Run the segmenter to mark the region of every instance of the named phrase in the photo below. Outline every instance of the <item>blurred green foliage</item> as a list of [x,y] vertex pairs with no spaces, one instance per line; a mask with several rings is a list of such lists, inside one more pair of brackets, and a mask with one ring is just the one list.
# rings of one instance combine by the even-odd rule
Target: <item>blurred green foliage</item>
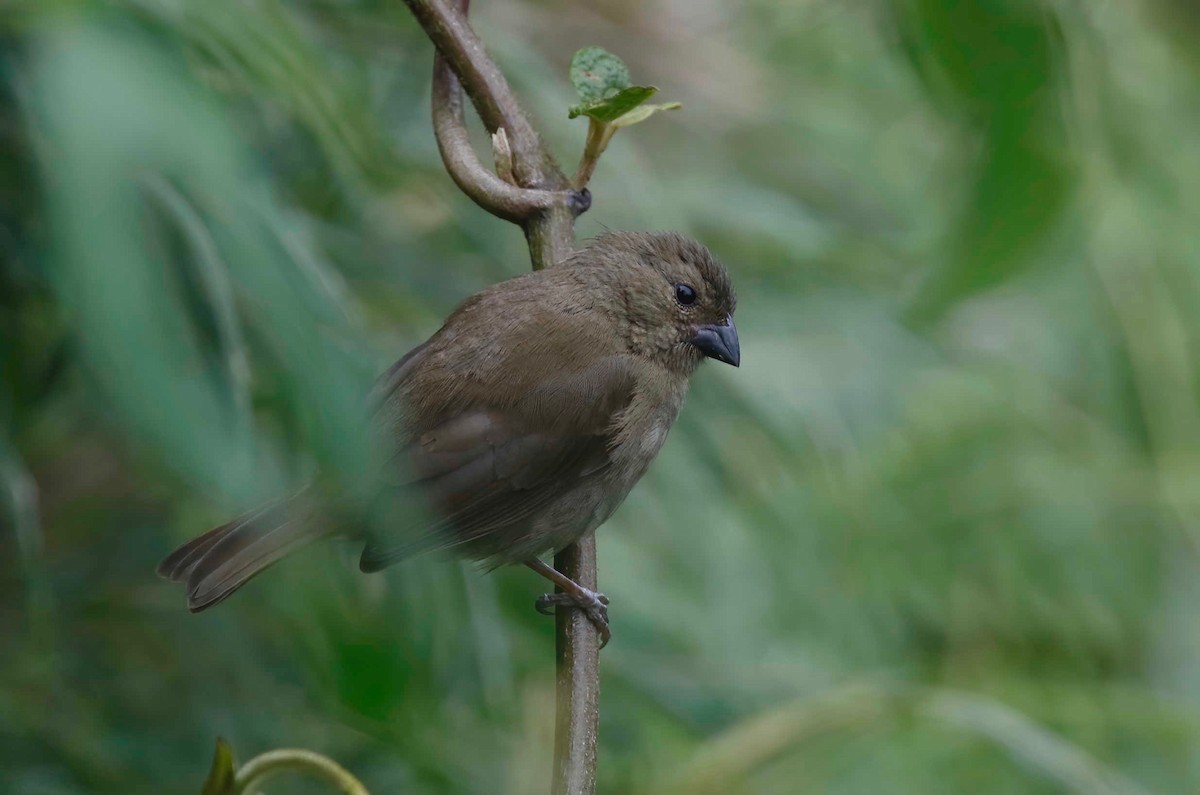
[[[614,642],[603,652],[602,792],[913,793],[1195,792],[1200,789],[1200,375],[1200,251],[1193,233],[1200,213],[1200,64],[1193,47],[1200,19],[1183,1],[903,0],[891,3],[476,2],[474,22],[569,169],[582,146],[582,128],[567,121],[571,53],[598,43],[686,106],[619,139],[600,163],[581,236],[607,228],[674,228],[697,234],[731,266],[739,289],[743,368],[705,368],[662,458],[600,537],[601,579],[613,602]],[[243,757],[286,744],[331,754],[378,793],[540,793],[548,787],[553,715],[553,624],[531,610],[541,584],[523,570],[494,573],[427,557],[371,577],[358,574],[350,547],[313,548],[272,570],[218,610],[191,617],[178,590],[153,578],[154,565],[175,543],[323,468],[354,482],[367,457],[354,440],[366,385],[472,291],[529,267],[520,232],[476,209],[442,173],[428,119],[429,46],[401,3],[364,0],[8,0],[0,13],[0,791],[18,794],[199,792],[215,736],[227,736]]]

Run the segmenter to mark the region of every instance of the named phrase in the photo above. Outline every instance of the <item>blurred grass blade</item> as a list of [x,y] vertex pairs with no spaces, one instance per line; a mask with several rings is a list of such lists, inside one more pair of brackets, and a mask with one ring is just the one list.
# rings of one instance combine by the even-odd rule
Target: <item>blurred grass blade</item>
[[[397,160],[389,145],[388,135],[365,101],[366,86],[351,83],[323,49],[310,39],[299,10],[273,0],[250,4],[229,0],[188,0],[183,5],[183,24],[179,29],[224,76],[239,88],[259,90],[279,101],[310,130],[331,164],[341,174],[381,186],[392,182],[397,176]],[[170,5],[154,9],[161,16],[170,16]]]
[[690,762],[667,785],[653,791],[665,793],[724,793],[733,791],[755,771],[781,755],[796,751],[800,745],[818,735],[876,724],[895,711],[894,696],[878,686],[853,685],[791,703],[779,708],[766,710],[739,723],[699,747]]
[[179,191],[160,175],[155,174],[143,177],[143,183],[151,193],[172,216],[189,243],[207,302],[214,315],[219,345],[225,362],[227,387],[231,392],[237,416],[237,428],[247,439],[252,430],[250,383],[250,368],[247,347],[235,302],[236,298],[226,264],[222,260],[214,239],[197,211]]
[[950,726],[975,733],[996,743],[1008,750],[1016,761],[1052,779],[1061,786],[1079,795],[1149,795],[1146,791],[1127,778],[1108,768],[1083,750],[1017,711],[997,702],[970,694],[945,690],[938,690],[931,693],[917,708],[917,713],[943,722]]
[[34,639],[43,642],[48,640],[46,633],[52,630],[52,625],[48,623],[53,606],[53,596],[50,579],[47,575],[44,556],[45,544],[38,503],[38,487],[14,446],[0,433],[0,487],[3,491],[3,498],[0,502],[9,521],[0,523],[1,530],[6,524],[13,534],[19,558],[19,565],[26,589],[25,600]]

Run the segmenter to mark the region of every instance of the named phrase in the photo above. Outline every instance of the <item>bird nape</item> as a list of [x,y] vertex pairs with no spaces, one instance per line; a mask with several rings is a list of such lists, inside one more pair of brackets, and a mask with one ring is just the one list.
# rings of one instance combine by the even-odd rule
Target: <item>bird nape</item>
[[[399,360],[377,382],[372,430],[388,451],[387,489],[424,501],[432,510],[388,518],[388,535],[359,531],[366,542],[359,568],[371,573],[419,552],[440,549],[493,566],[523,562],[562,590],[537,599],[539,611],[564,604],[583,610],[608,642],[607,598],[576,583],[540,559],[593,531],[611,516],[657,455],[680,409],[692,374],[705,357],[739,366],[741,349],[733,320],[736,298],[727,270],[704,246],[680,234],[619,232],[601,236],[557,266],[497,283],[468,298],[432,337]],[[328,535],[357,535],[322,509],[308,488],[213,529],[178,548],[159,567],[160,576],[186,584],[189,608],[195,612],[217,604],[290,551]]]

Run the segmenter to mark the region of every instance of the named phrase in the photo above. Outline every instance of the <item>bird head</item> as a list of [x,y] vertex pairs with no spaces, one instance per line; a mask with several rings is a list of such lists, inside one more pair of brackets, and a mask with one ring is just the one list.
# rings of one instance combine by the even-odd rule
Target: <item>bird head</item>
[[675,370],[690,372],[706,357],[737,366],[740,362],[740,347],[733,316],[737,299],[727,270],[704,245],[674,232],[615,232],[600,236],[578,255],[574,264],[603,266],[616,297],[611,310],[631,350]]

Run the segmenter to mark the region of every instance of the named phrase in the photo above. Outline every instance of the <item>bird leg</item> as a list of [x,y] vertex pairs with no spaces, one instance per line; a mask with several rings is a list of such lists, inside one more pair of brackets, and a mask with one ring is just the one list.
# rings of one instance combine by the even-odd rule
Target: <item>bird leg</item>
[[571,607],[582,610],[596,628],[601,638],[601,648],[606,645],[611,636],[608,621],[608,608],[609,600],[604,594],[586,588],[539,559],[534,558],[524,562],[527,566],[556,585],[561,592],[544,594],[535,601],[535,609],[546,615],[554,615],[556,606]]

